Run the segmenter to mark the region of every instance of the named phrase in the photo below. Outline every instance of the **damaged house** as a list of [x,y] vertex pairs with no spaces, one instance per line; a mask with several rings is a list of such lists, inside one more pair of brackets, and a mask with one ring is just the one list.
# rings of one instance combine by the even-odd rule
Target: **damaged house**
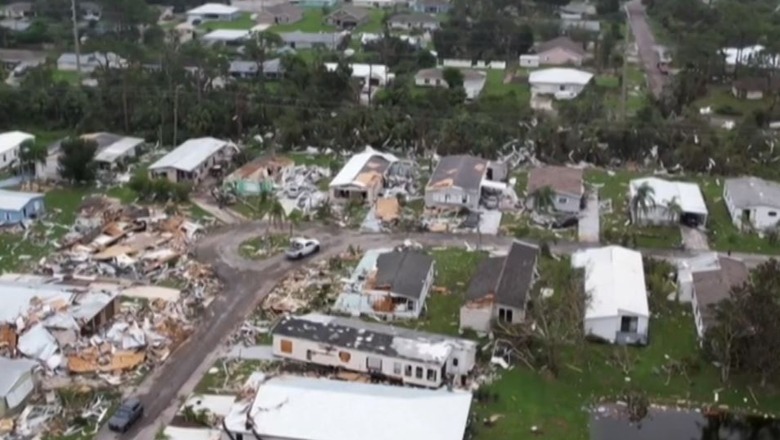
[[285,316],[272,329],[272,350],[275,357],[365,373],[428,388],[436,388],[449,383],[465,387],[469,374],[475,366],[477,346],[476,342],[469,340],[386,325],[370,323],[359,320],[313,313],[302,316]]
[[[96,155],[94,159],[99,169],[110,170],[127,163],[137,156],[145,143],[144,139],[105,132],[82,134],[81,139],[94,141],[97,145]],[[59,160],[62,154],[61,143],[67,139],[62,139],[48,146],[47,156],[44,161],[36,162],[35,167],[35,173],[38,178],[50,180],[55,180],[59,178]]]
[[378,250],[367,252],[355,270],[350,282],[334,304],[334,310],[355,316],[364,315],[374,316],[386,319],[409,319],[418,318],[423,310],[434,279],[434,261],[432,257],[416,250],[407,249],[398,251]]
[[528,183],[527,187],[529,196],[528,201],[529,208],[533,208],[534,200],[534,194],[543,189],[549,187],[553,193],[553,198],[550,202],[555,211],[566,213],[578,213],[585,202],[583,197],[585,193],[583,181],[583,173],[582,169],[559,166],[544,166],[546,167],[534,168],[529,172]]
[[285,375],[276,377],[261,377],[249,398],[234,404],[223,425],[234,439],[345,440],[462,440],[466,434],[472,397],[471,391],[430,390],[381,384],[372,384]]
[[586,306],[584,321],[584,330],[586,335],[609,343],[624,345],[629,344],[647,345],[649,320],[650,316],[642,256],[639,252],[617,246],[609,246],[578,251],[573,255],[571,261],[573,269],[584,269],[585,273],[584,287]]
[[239,195],[257,195],[263,192],[270,192],[274,190],[274,185],[281,180],[282,175],[284,171],[295,165],[293,160],[282,156],[264,156],[256,159],[242,166],[229,175],[224,181],[225,185],[232,187]]
[[329,185],[331,199],[335,201],[348,201],[367,202],[372,205],[384,188],[386,173],[390,165],[398,161],[396,157],[390,154],[380,152],[368,146],[364,152],[354,155],[350,159],[333,179]]
[[524,322],[531,289],[538,276],[537,272],[538,246],[523,242],[515,241],[506,256],[485,258],[480,264],[467,289],[465,303],[460,310],[460,330],[470,329],[484,334],[490,332],[492,322],[496,320],[504,324],[515,324]]
[[174,182],[200,182],[208,173],[220,167],[222,162],[228,160],[237,149],[235,145],[227,141],[210,137],[189,139],[151,165],[149,171],[151,178],[164,178]]
[[425,188],[425,206],[431,208],[463,208],[473,211],[478,209],[483,196],[491,192],[503,193],[506,189],[507,169],[506,165],[469,155],[443,156],[438,163]]

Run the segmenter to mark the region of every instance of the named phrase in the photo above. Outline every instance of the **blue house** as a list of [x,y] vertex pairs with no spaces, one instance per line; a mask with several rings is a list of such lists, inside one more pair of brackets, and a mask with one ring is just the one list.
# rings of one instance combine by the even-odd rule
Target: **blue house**
[[451,6],[449,0],[413,0],[411,5],[412,9],[416,12],[430,14],[440,14],[447,13]]
[[336,6],[339,2],[339,0],[302,0],[297,3],[300,6],[308,8],[319,8],[326,7],[330,8]]
[[26,220],[31,220],[39,218],[44,212],[44,194],[38,193],[20,192],[16,191],[0,190],[0,225],[18,224]]

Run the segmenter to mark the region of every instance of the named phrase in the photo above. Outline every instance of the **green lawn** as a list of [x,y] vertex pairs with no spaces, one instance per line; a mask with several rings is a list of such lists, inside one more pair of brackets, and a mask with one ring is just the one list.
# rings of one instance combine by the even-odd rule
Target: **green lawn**
[[293,23],[279,25],[275,25],[269,28],[268,31],[276,33],[290,32],[297,31],[317,33],[318,32],[332,32],[336,30],[336,28],[325,24],[323,12],[321,8],[308,8],[304,10],[303,20]]
[[520,101],[527,102],[530,100],[530,89],[528,84],[510,83],[505,84],[504,81],[507,71],[494,69],[485,70],[487,77],[482,96],[502,96],[514,92]]
[[754,111],[767,108],[770,104],[770,100],[766,98],[759,100],[750,100],[737,98],[731,92],[730,87],[722,86],[714,86],[709,88],[708,92],[706,96],[694,102],[694,106],[698,108],[706,107],[710,106],[714,113],[726,116],[744,116]]
[[252,373],[262,371],[272,365],[272,362],[252,360],[229,360],[221,359],[216,362],[211,370],[204,375],[194,390],[194,394],[234,394],[237,390],[241,389]]
[[280,253],[288,246],[290,238],[288,234],[266,234],[251,239],[242,243],[239,250],[242,255],[248,258],[256,260],[265,259]]
[[209,32],[220,29],[249,30],[257,24],[251,17],[251,13],[243,13],[239,19],[231,21],[210,21],[202,23],[199,27]]
[[80,80],[83,76],[79,75],[79,73],[75,71],[68,71],[54,70],[52,74],[53,80],[59,82],[63,81],[73,85],[77,85],[80,84]]

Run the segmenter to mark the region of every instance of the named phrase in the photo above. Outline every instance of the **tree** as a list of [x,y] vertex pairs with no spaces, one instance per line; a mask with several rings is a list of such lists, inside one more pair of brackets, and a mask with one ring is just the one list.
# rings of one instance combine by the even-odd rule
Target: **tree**
[[59,159],[59,172],[62,178],[68,181],[81,184],[91,183],[95,178],[96,174],[96,168],[93,160],[97,150],[97,143],[93,140],[78,138],[69,138],[62,141],[60,146],[62,153]]
[[444,80],[447,84],[449,88],[454,89],[463,87],[464,79],[463,73],[459,70],[455,68],[448,67],[443,70],[442,75]]
[[268,218],[271,224],[280,228],[284,222],[286,218],[285,211],[281,203],[278,199],[274,197],[270,200],[270,204],[268,208]]
[[26,175],[34,175],[36,166],[39,163],[45,163],[48,154],[47,147],[44,145],[31,140],[27,140],[21,144],[19,158],[20,162],[21,174]]
[[655,206],[654,194],[655,194],[654,190],[647,182],[643,182],[640,186],[636,188],[635,193],[631,198],[630,203],[630,212],[635,223],[640,223],[638,218],[640,214],[646,216],[650,210]]
[[533,202],[534,209],[539,212],[549,212],[554,208],[555,192],[550,186],[544,186],[534,191],[531,195]]
[[675,195],[668,203],[666,208],[669,219],[671,222],[675,222],[679,221],[681,216],[683,212],[682,207],[678,201],[678,199]]

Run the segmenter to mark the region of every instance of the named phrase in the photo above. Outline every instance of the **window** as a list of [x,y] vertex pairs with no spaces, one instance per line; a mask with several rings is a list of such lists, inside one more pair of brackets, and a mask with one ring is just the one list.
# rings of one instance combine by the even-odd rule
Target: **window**
[[401,363],[397,362],[395,362],[393,368],[393,373],[397,375],[401,375],[402,371],[402,367]]
[[368,370],[374,370],[381,371],[382,367],[382,360],[379,358],[366,357],[366,366]]
[[415,370],[415,377],[419,379],[422,379],[423,377],[423,368],[418,366]]
[[503,322],[512,323],[513,321],[513,311],[510,309],[499,308],[499,321]]
[[346,363],[350,361],[351,357],[351,355],[350,353],[345,351],[341,351],[340,353],[339,351],[339,358],[342,362]]
[[564,91],[565,89],[565,85],[560,85],[559,88],[560,91]]
[[424,79],[424,84],[430,84],[430,80],[427,78]]
[[456,367],[457,367],[459,362],[458,358],[453,358],[452,363],[453,366]]
[[558,203],[563,204],[567,203],[567,199],[564,197],[559,197],[558,199]]
[[280,349],[282,353],[291,354],[293,349],[293,346],[292,341],[283,339],[280,342]]
[[775,211],[769,211],[768,214],[769,217],[775,217],[777,216],[777,212]]
[[638,318],[636,317],[623,316],[621,319],[621,332],[636,333],[638,329]]
[[407,377],[411,377],[412,375],[412,366],[410,365],[406,365],[404,375]]
[[436,370],[432,369],[429,368],[427,371],[427,380],[432,382],[436,382],[437,380],[437,374]]
[[311,361],[313,357],[313,353],[312,350],[307,350],[306,353],[306,357],[308,361]]

